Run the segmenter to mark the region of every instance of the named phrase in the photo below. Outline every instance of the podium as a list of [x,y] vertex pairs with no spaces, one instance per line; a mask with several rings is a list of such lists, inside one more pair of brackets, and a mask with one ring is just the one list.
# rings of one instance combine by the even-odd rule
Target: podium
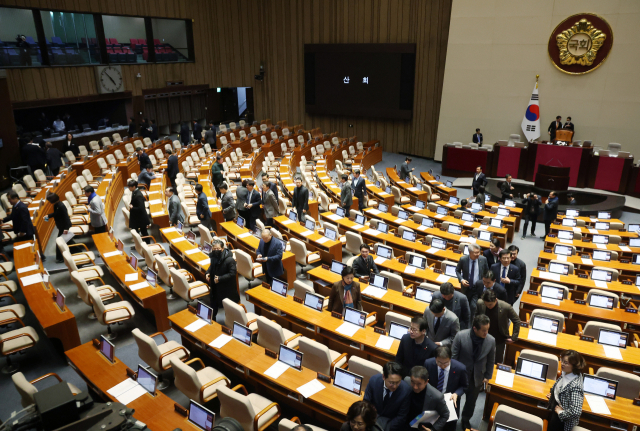
[[535,187],[547,190],[564,191],[568,189],[570,180],[570,167],[559,167],[540,164],[538,167],[535,180]]
[[557,141],[561,141],[571,143],[574,133],[575,132],[569,129],[560,129],[556,131],[555,140]]

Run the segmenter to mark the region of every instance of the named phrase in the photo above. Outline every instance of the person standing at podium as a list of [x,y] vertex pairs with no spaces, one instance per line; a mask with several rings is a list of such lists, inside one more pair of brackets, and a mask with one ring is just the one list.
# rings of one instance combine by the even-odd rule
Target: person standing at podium
[[550,231],[550,226],[552,222],[556,219],[558,210],[558,199],[554,191],[551,191],[544,207],[544,213],[543,218],[545,226],[545,236],[543,240],[549,235]]
[[472,140],[473,143],[477,143],[480,147],[482,145],[483,141],[483,136],[481,132],[480,134],[480,128],[476,128],[476,133],[473,135]]
[[574,131],[574,125],[571,121],[571,117],[567,117],[566,120],[567,120],[564,124],[563,128],[569,130]]
[[561,116],[557,116],[555,121],[551,123],[548,129],[548,132],[550,136],[550,141],[554,141],[556,138],[556,131],[562,128],[562,125]]

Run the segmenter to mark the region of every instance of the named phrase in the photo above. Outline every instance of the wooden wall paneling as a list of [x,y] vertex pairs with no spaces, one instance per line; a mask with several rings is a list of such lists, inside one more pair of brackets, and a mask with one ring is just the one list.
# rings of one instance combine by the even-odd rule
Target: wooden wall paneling
[[169,114],[169,98],[157,98],[157,107],[156,120],[159,126],[162,125],[170,125]]
[[[154,119],[158,122],[157,107],[157,101],[156,97],[151,99],[145,99],[145,104],[144,117],[150,120]],[[168,125],[168,123],[158,123],[157,122],[158,126],[164,125]]]
[[190,122],[193,118],[191,112],[191,95],[181,95],[179,99],[180,108],[181,116],[182,121],[186,122]]
[[169,119],[171,124],[179,123],[181,122],[180,105],[180,100],[179,96],[171,96],[169,99]]

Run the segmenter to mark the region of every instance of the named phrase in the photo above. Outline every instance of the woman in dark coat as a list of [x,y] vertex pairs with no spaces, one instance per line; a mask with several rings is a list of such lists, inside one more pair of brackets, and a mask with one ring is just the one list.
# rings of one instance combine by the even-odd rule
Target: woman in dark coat
[[[64,204],[60,201],[59,197],[56,193],[52,193],[46,198],[53,206],[53,212],[47,215],[45,221],[47,221],[53,217],[58,231],[57,238],[67,233],[72,226],[68,212],[68,211]],[[61,250],[56,246],[56,263],[62,263],[63,259]],[[69,245],[75,244],[71,238],[67,243]]]
[[79,157],[80,151],[78,146],[73,139],[73,135],[70,133],[67,134],[67,139],[64,148],[64,152],[69,151],[73,153],[75,157]]
[[328,311],[342,313],[344,312],[344,307],[350,307],[358,310],[362,310],[362,302],[359,282],[354,281],[354,269],[350,266],[346,266],[342,272],[342,279],[333,285],[329,296]]
[[237,288],[236,263],[230,250],[223,247],[223,242],[219,240],[214,240],[212,246],[212,250],[209,256],[210,260],[210,265],[206,273],[206,278],[210,284],[210,305],[213,309],[213,317],[214,321],[223,299],[227,298],[236,303],[240,302],[239,292]]
[[149,219],[145,205],[146,201],[142,193],[138,188],[138,183],[134,180],[129,180],[127,184],[128,187],[131,192],[131,199],[129,207],[130,214],[129,227],[130,229],[134,229],[139,232],[142,237],[149,235],[147,229],[150,225]]

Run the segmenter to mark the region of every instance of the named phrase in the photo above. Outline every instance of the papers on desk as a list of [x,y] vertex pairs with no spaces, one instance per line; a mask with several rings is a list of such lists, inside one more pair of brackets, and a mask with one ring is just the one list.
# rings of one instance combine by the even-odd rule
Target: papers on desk
[[17,272],[18,274],[35,270],[39,270],[39,265],[33,265],[29,266],[17,269]]
[[620,348],[614,346],[604,345],[603,344],[604,352],[606,357],[612,359],[622,360],[622,356],[620,350]]
[[233,340],[231,336],[224,334],[222,334],[219,336],[211,342],[208,345],[214,348],[221,348],[230,341]]
[[599,414],[612,415],[603,397],[593,395],[585,394],[585,398],[592,412]]
[[462,225],[467,226],[472,226],[473,224],[473,222],[469,221],[467,221]]
[[590,221],[593,223],[597,222],[599,220],[596,218],[590,218]]
[[382,212],[376,209],[371,209],[367,211],[369,213],[374,215],[378,215]]
[[409,265],[408,264],[404,270],[404,273],[409,274],[415,274],[417,268],[413,266]]
[[177,243],[182,241],[186,241],[186,238],[182,236],[178,237],[173,239],[171,239],[171,243]]
[[449,410],[449,417],[447,421],[447,422],[456,421],[458,420],[457,412],[452,399],[451,398],[452,393],[445,393],[444,395],[445,401]]
[[[462,236],[460,237],[460,241],[461,243],[466,242],[471,243],[475,243],[477,242],[476,238],[466,237]],[[470,223],[472,222],[467,222]]]
[[497,215],[493,218],[500,220],[504,219],[505,217],[506,216]]
[[429,254],[437,254],[440,250],[440,249],[432,247],[428,249],[426,253]]
[[591,259],[585,258],[581,258],[582,264],[587,265],[593,265],[593,261]]
[[442,274],[441,274],[436,278],[436,282],[440,283],[444,283],[449,281],[450,277],[446,275]]
[[331,215],[327,215],[326,218],[336,221],[341,219],[343,217],[341,217],[336,214],[329,214]]
[[324,244],[326,242],[330,241],[330,239],[326,237],[321,237],[316,240],[317,243]]
[[158,211],[160,212],[155,212],[151,214],[153,218],[154,217],[159,217],[165,215],[164,211]]
[[374,263],[378,264],[382,264],[386,262],[387,260],[386,258],[380,257],[376,257],[376,259],[374,259]]
[[108,390],[107,391],[110,395],[116,398],[118,402],[126,405],[148,392],[139,384],[139,383],[130,378],[129,378]]
[[383,297],[386,293],[387,291],[384,289],[379,288],[371,285],[370,285],[361,292],[364,295],[371,296],[379,299]]
[[355,224],[351,227],[356,230],[359,230],[365,227],[366,226],[361,225],[356,223],[357,224]]
[[200,249],[198,248],[195,248],[187,250],[184,253],[187,255],[191,255],[200,252]]
[[295,222],[289,219],[286,220],[282,221],[281,224],[286,225],[288,225],[293,223]]
[[264,374],[274,379],[278,379],[286,370],[290,368],[286,363],[280,361],[276,361],[273,365],[264,372]]
[[629,247],[625,246],[619,246],[620,250],[626,252],[630,252],[632,251]]
[[169,227],[171,228],[164,229],[163,232],[163,233],[167,234],[166,233],[176,232],[177,231],[175,227]]
[[13,250],[20,250],[29,247],[30,247],[34,244],[32,242],[28,242],[28,243],[21,244],[17,246],[14,246]]
[[560,243],[567,244],[573,244],[573,240],[561,239],[560,238]]
[[419,212],[420,210],[421,209],[412,205],[408,207],[409,210],[413,212]]
[[556,259],[563,262],[567,262],[568,261],[567,256],[563,255],[557,255]]
[[588,229],[591,234],[599,234],[598,230],[591,228]]
[[315,232],[310,230],[306,230],[302,232],[301,231],[300,235],[306,237],[311,235]]
[[238,234],[238,238],[243,238],[247,237],[252,236],[252,233],[250,232],[247,232],[243,233],[239,235]]
[[412,192],[418,191],[418,188],[416,187],[411,187],[406,189],[409,191],[413,191]]
[[155,199],[148,202],[150,203],[148,204],[153,205],[158,204],[162,204],[162,199]]
[[543,331],[533,329],[529,329],[527,340],[535,341],[546,344],[556,346],[557,342],[557,334],[554,334]]
[[541,302],[544,303],[560,306],[561,301],[559,300],[545,297],[541,297]]
[[147,287],[151,287],[149,283],[145,280],[145,281],[132,285],[129,286],[129,289],[132,291]]
[[603,250],[607,250],[607,248],[606,244],[598,244],[600,243],[596,244],[596,247],[599,249]]
[[437,185],[438,181],[436,180],[430,180],[427,182],[432,183],[436,183]]
[[138,272],[134,273],[125,274],[125,282],[137,281],[138,279]]
[[314,378],[313,380],[304,385],[301,386],[296,389],[303,397],[308,398],[326,388],[321,382]]
[[573,227],[572,229],[574,233],[579,233],[583,232],[581,230],[581,228],[577,227]]
[[434,218],[441,219],[445,217],[445,216],[441,214],[437,214],[433,216]]
[[481,225],[477,228],[481,230],[486,230],[488,229],[488,225]]
[[361,328],[358,326],[348,322],[345,322],[342,324],[337,328],[336,327],[336,332],[351,337]]
[[380,335],[379,339],[377,341],[375,346],[381,349],[388,350],[391,348],[394,339],[391,337],[383,335]]
[[198,262],[197,263],[202,266],[209,265],[210,265],[211,261],[210,258],[208,258],[203,260],[202,260]]
[[369,235],[377,236],[382,232],[372,229],[371,229],[370,228],[362,232]]
[[198,318],[196,321],[186,326],[184,329],[190,332],[194,332],[201,328],[205,326],[207,326],[207,322],[202,319]]
[[397,181],[397,184],[406,184],[406,182],[401,180]]
[[417,230],[422,231],[426,231],[428,228],[425,226],[421,225],[417,227]]
[[23,277],[20,279],[23,285],[24,286],[33,285],[31,284],[41,283],[43,280],[41,274],[37,273],[29,276]]
[[510,372],[508,372],[501,370],[497,370],[495,382],[498,386],[499,385],[511,388],[513,387],[513,385],[515,374]]
[[106,258],[119,255],[122,255],[122,251],[118,250],[114,250],[116,251],[109,252],[104,254],[105,259]]
[[401,223],[405,222],[405,220],[400,218],[396,218],[393,222],[399,224],[403,224]]
[[555,281],[560,281],[560,274],[556,274],[544,271],[539,271],[539,277],[542,278]]

